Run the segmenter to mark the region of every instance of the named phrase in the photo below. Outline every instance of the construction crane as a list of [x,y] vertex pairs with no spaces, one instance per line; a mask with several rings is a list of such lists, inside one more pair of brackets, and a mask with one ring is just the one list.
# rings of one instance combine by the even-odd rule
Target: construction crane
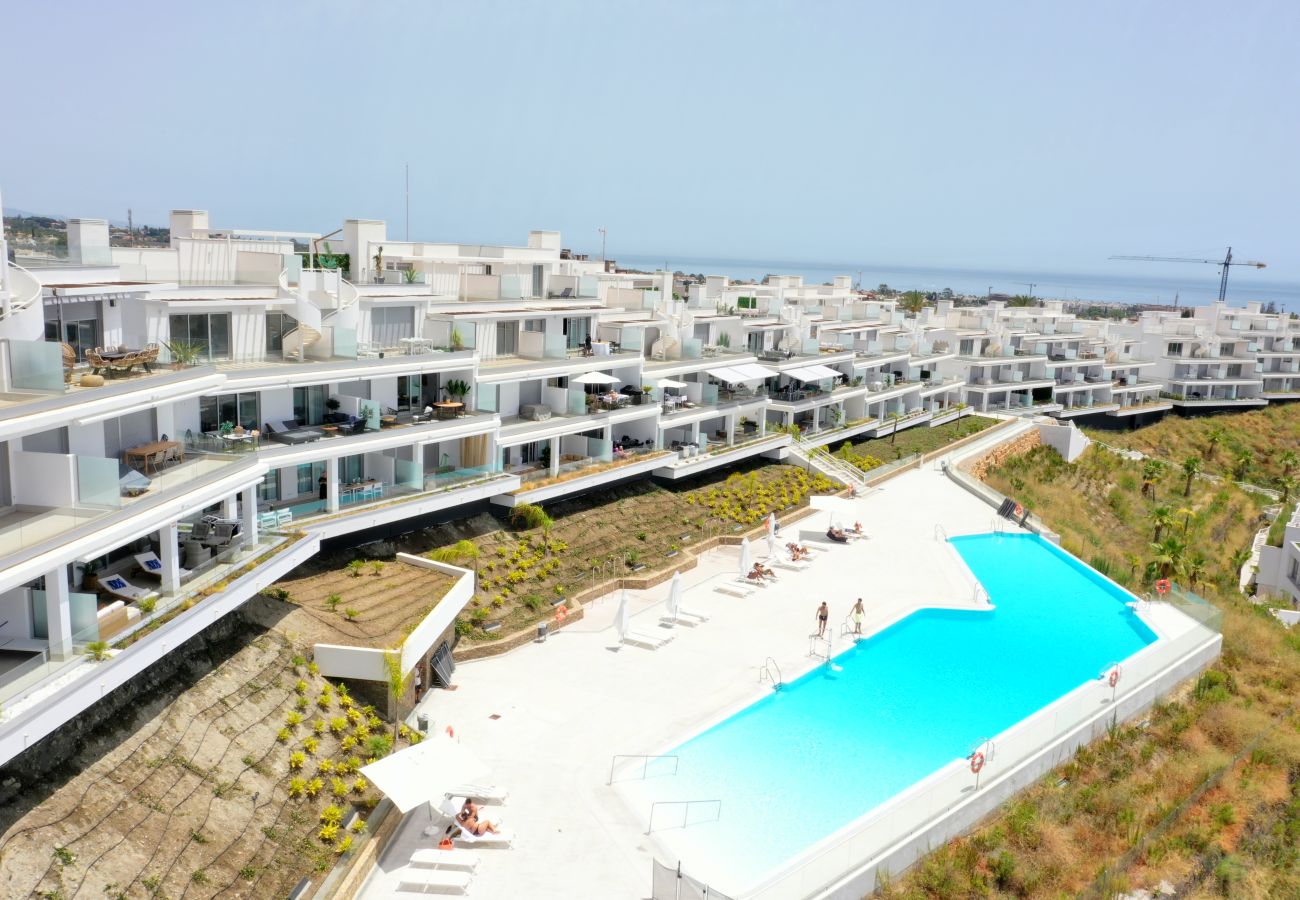
[[1228,247],[1223,260],[1191,258],[1179,258],[1152,256],[1110,256],[1111,260],[1167,262],[1199,263],[1216,265],[1221,267],[1221,278],[1218,299],[1220,303],[1225,301],[1230,266],[1244,266],[1262,269],[1266,267],[1266,263],[1255,261],[1234,261],[1232,254],[1232,248]]
[[1027,286],[1029,289],[1029,296],[1032,298],[1034,295],[1034,289],[1037,283],[1015,283],[1023,286]]

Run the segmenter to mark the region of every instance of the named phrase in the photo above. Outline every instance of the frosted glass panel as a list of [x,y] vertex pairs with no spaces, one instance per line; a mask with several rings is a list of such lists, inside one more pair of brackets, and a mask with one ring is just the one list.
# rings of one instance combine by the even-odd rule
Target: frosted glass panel
[[61,345],[54,342],[39,341],[9,340],[9,348],[11,383],[12,387],[38,390],[63,391],[64,387]]
[[396,459],[394,467],[396,481],[399,485],[417,490],[423,490],[423,474],[422,463],[400,459]]
[[357,329],[334,326],[333,331],[333,351],[335,356],[352,359],[357,358]]
[[99,635],[97,611],[97,596],[93,594],[73,592],[69,594],[70,604],[70,610],[71,630],[74,642],[79,643],[95,641],[99,639]]
[[580,389],[569,389],[567,396],[567,410],[570,415],[583,415],[586,411],[586,396],[584,390]]
[[108,458],[76,455],[78,486],[78,499],[80,503],[98,506],[117,507],[121,506],[121,493],[119,485],[119,465],[117,460]]

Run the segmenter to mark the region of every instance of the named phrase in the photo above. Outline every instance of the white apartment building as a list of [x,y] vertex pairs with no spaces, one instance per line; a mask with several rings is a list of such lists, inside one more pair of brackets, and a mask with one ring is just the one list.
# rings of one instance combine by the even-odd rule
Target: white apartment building
[[1255,578],[1258,592],[1265,592],[1289,600],[1294,607],[1300,608],[1300,506],[1292,511],[1291,519],[1285,523],[1280,546],[1264,545],[1261,550]]

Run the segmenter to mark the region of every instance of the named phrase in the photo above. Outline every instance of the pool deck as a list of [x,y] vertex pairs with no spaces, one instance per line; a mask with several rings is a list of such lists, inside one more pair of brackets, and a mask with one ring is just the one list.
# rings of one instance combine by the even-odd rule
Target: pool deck
[[[825,598],[830,604],[835,653],[846,646],[839,632],[855,597],[863,596],[867,612],[863,633],[873,632],[926,605],[977,609],[973,579],[950,544],[935,537],[938,524],[951,536],[992,531],[994,511],[930,466],[891,479],[853,503],[870,539],[823,549],[806,572],[779,570],[780,582],[744,599],[715,592],[711,586],[737,572],[738,549],[724,548],[705,554],[699,567],[684,574],[684,605],[711,618],[699,627],[662,629],[659,620],[669,585],[631,593],[633,630],[675,635],[671,643],[655,651],[619,643],[613,625],[617,593],[592,602],[585,618],[540,644],[534,643],[502,656],[460,665],[455,675],[456,691],[432,691],[419,706],[437,731],[453,725],[457,739],[492,767],[492,781],[511,791],[499,817],[517,833],[513,849],[485,849],[469,895],[480,898],[648,898],[654,842],[645,835],[648,810],[634,810],[607,784],[613,755],[655,752],[771,690],[758,682],[759,669],[768,655],[774,657],[788,681],[822,662],[809,655],[817,605]],[[396,896],[394,875],[415,849],[434,844],[420,833],[429,820],[426,810],[409,813],[361,892],[364,899]],[[786,530],[824,528],[829,514],[822,512]],[[766,556],[766,542],[752,544],[753,558]]]

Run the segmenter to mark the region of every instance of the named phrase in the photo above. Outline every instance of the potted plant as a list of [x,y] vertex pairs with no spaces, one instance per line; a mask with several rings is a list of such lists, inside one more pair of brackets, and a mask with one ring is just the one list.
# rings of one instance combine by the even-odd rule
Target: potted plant
[[361,405],[358,416],[361,419],[366,423],[366,428],[369,429],[371,420],[375,415],[375,407],[367,403]]
[[459,402],[464,402],[464,399],[470,390],[470,386],[466,381],[458,379],[452,379],[446,383],[445,388],[449,396]]
[[223,437],[230,435],[234,432],[234,424],[229,421],[224,421],[219,424],[218,429],[218,434]]
[[451,329],[449,337],[451,349],[456,352],[464,349],[463,339],[459,330],[458,326],[453,325]]
[[641,405],[644,401],[653,399],[653,394],[654,386],[646,384],[641,386],[642,395],[634,395],[634,405]]
[[173,368],[178,370],[185,367],[194,365],[202,357],[205,347],[205,343],[200,341],[195,342],[179,340],[171,342],[164,342],[172,358]]
[[731,338],[729,334],[730,333],[722,332],[718,335],[716,342],[718,346],[725,349],[730,348],[731,344]]
[[337,412],[340,408],[341,404],[337,397],[330,396],[325,402],[326,409],[331,412]]

